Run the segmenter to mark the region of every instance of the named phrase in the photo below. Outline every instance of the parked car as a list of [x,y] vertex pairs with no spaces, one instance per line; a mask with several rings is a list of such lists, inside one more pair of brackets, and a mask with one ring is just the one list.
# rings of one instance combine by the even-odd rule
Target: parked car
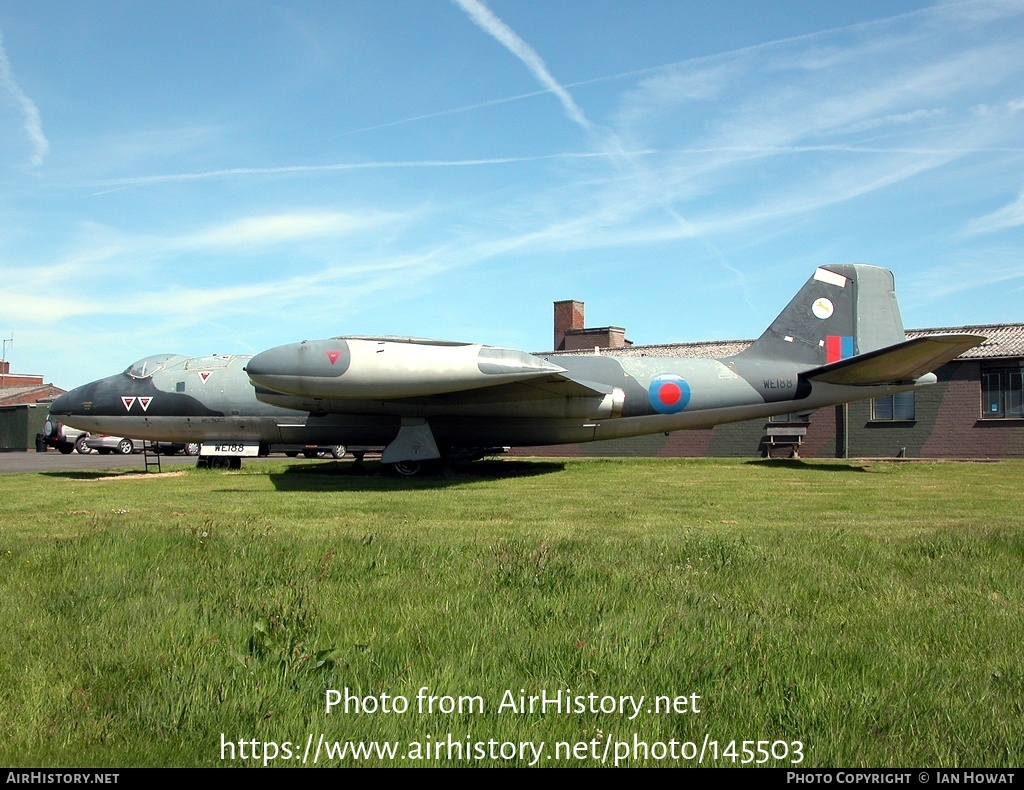
[[143,450],[144,440],[98,434],[89,436],[85,441],[86,446],[102,454],[110,454],[115,452],[121,454],[129,454]]
[[345,445],[335,445],[331,446],[319,445],[274,445],[270,447],[269,453],[275,453],[280,452],[285,454],[290,457],[295,457],[301,454],[308,458],[325,457],[329,456],[334,458],[339,459],[345,456],[347,449]]
[[43,427],[43,432],[37,438],[37,450],[41,443],[44,448],[53,447],[57,449],[63,454],[69,454],[77,450],[80,453],[85,454],[92,451],[86,445],[90,433],[67,426],[48,415]]
[[187,456],[195,456],[199,455],[200,449],[200,443],[194,442],[187,443],[171,442],[154,442],[154,447],[157,452],[164,455],[175,455],[179,453],[183,453]]

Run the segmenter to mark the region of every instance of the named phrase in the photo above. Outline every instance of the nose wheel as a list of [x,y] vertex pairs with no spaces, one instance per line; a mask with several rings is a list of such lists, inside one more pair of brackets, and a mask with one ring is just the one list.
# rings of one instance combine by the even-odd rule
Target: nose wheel
[[423,462],[417,461],[401,461],[391,465],[391,469],[397,476],[404,477],[413,477],[421,475],[424,470],[424,466]]
[[196,468],[207,469],[224,469],[235,470],[241,468],[241,457],[237,456],[200,456],[197,461]]

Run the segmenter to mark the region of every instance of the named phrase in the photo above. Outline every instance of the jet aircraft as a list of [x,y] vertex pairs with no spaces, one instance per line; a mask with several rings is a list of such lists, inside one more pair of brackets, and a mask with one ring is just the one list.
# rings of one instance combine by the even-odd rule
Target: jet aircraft
[[724,359],[535,355],[503,347],[405,337],[347,336],[282,345],[252,356],[188,357],[170,354],[146,357],[119,374],[79,387],[53,401],[51,414],[80,429],[162,441],[202,442],[202,456],[227,456],[232,466],[274,444],[383,445],[382,461],[403,474],[415,474],[424,462],[440,459],[465,460],[480,457],[489,447],[564,444],[658,433],[799,412],[921,388],[936,382],[933,370],[986,339],[978,335],[947,333],[907,340],[895,296],[892,272],[862,263],[820,266],[763,335],[742,353]]

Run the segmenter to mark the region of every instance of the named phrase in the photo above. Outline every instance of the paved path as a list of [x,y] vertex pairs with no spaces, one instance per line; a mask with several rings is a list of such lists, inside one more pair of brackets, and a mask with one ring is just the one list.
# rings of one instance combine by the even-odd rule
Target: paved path
[[[84,470],[100,470],[124,468],[145,471],[144,457],[141,453],[128,455],[111,454],[103,455],[96,453],[81,455],[74,453],[65,456],[54,449],[44,453],[32,451],[24,452],[0,452],[0,474],[36,472]],[[162,468],[187,465],[195,465],[197,458],[185,456],[161,456]]]

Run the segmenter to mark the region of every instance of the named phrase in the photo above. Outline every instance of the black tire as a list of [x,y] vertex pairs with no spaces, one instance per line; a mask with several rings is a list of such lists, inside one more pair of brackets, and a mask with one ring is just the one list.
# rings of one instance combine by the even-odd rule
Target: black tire
[[131,454],[135,448],[131,439],[123,438],[118,442],[117,451],[120,454]]
[[87,446],[86,442],[88,438],[87,434],[82,434],[75,440],[75,450],[80,454],[89,454],[93,452],[93,450]]
[[186,443],[184,448],[184,452],[186,456],[198,456],[200,451],[200,444],[193,442],[191,443]]
[[342,445],[336,445],[331,447],[331,454],[333,458],[338,459],[343,458],[346,454],[346,446]]
[[292,458],[296,457],[299,455],[298,451],[286,451],[285,455]]
[[424,466],[422,462],[416,461],[401,461],[390,465],[392,470],[397,475],[401,477],[414,477],[419,475],[423,472]]
[[71,454],[75,448],[74,444],[66,442],[62,442],[58,445],[58,449],[61,454]]

